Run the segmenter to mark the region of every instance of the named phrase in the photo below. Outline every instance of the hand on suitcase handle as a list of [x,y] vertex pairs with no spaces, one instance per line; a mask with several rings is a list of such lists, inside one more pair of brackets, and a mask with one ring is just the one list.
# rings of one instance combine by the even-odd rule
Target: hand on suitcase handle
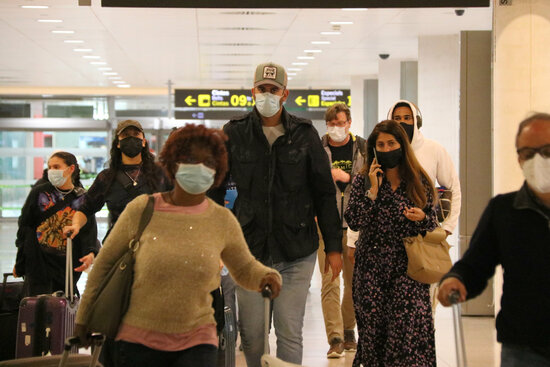
[[282,285],[281,279],[279,274],[275,272],[269,273],[262,278],[260,286],[260,291],[264,297],[268,297],[272,299],[276,298],[278,296],[281,289]]
[[453,304],[463,302],[466,300],[467,293],[466,289],[464,285],[458,278],[454,277],[449,277],[444,280],[439,286],[437,297],[443,306],[447,307]]

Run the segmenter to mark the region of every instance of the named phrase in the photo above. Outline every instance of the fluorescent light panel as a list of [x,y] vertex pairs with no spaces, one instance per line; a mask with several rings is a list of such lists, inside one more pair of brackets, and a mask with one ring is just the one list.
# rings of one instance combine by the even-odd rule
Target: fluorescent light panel
[[110,76],[118,75],[118,73],[116,72],[104,72],[103,75],[112,75]]
[[36,21],[43,23],[60,23],[64,21],[57,19],[56,19],[39,19]]
[[302,69],[300,68],[287,68],[288,71],[302,71]]
[[343,8],[340,10],[345,11],[366,11],[369,9],[367,8]]
[[98,69],[98,70],[103,71],[109,71],[113,69],[109,67],[101,67],[99,68]]
[[321,50],[304,50],[305,53],[320,53],[323,51]]
[[50,7],[43,5],[42,5],[22,5],[21,8],[30,9],[46,9]]
[[113,77],[108,77],[109,80],[123,79],[119,76],[111,76]]
[[93,51],[92,49],[82,48],[75,48],[77,49],[73,49],[73,51],[78,52],[89,52]]
[[298,74],[296,73],[287,73],[287,75],[291,76],[295,76]]
[[331,21],[330,24],[335,25],[350,25],[354,23],[350,21],[349,21]]
[[292,65],[303,66],[308,65],[308,63],[306,62],[293,62]]
[[123,84],[127,83],[125,81],[115,80],[116,81],[112,81],[112,83],[117,84]]
[[106,62],[98,61],[94,61],[89,63],[92,65],[107,65],[107,63]]
[[325,32],[320,32],[321,35],[339,35],[342,33],[338,31],[327,31]]
[[320,45],[324,45],[331,44],[331,42],[329,41],[312,41],[311,44]]
[[129,88],[132,86],[128,84],[120,84],[118,85],[117,86],[117,87],[124,88]]
[[76,31],[68,30],[52,30],[51,32],[55,34],[74,34],[75,32]]
[[83,58],[90,59],[100,59],[100,56],[88,55],[84,55]]
[[311,60],[316,59],[312,56],[298,56],[297,59],[302,60]]
[[68,43],[77,44],[82,43],[85,41],[81,40],[64,40],[64,43]]

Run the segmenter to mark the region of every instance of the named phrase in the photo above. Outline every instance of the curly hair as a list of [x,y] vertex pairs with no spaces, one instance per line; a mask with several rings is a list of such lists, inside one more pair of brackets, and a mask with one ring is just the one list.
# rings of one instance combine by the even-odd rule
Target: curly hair
[[[157,171],[155,162],[155,158],[149,149],[148,140],[145,144],[141,151],[142,163],[142,168],[141,170],[145,178],[150,189],[157,191],[159,187],[158,182]],[[110,151],[109,169],[107,172],[107,191],[109,190],[115,180],[117,172],[122,168],[122,154],[119,147],[118,148],[119,140],[118,135],[115,135],[113,139]],[[125,129],[135,129],[135,127],[129,127]]]
[[173,181],[177,170],[177,166],[185,157],[190,155],[196,146],[205,147],[209,147],[216,161],[216,173],[214,183],[212,187],[218,187],[224,179],[228,170],[228,158],[225,143],[227,136],[220,129],[207,128],[202,125],[189,124],[172,132],[165,143],[158,159],[165,169],[167,174]]
[[[75,168],[72,174],[71,178],[73,185],[79,187],[83,187],[83,186],[80,180],[80,168],[76,158],[73,154],[63,151],[59,151],[52,154],[48,160],[55,157],[62,159],[67,166],[75,165]],[[44,179],[44,174],[43,177]],[[47,175],[46,178],[47,180]]]
[[403,153],[403,157],[399,166],[399,171],[400,177],[406,181],[406,192],[408,197],[420,208],[424,208],[427,203],[427,199],[426,190],[431,190],[435,198],[437,197],[433,183],[429,176],[419,163],[409,142],[405,131],[398,122],[391,120],[384,120],[376,125],[371,134],[367,140],[367,160],[363,168],[360,173],[367,176],[374,157],[373,151],[376,146],[376,142],[380,133],[384,133],[393,135],[400,145]]

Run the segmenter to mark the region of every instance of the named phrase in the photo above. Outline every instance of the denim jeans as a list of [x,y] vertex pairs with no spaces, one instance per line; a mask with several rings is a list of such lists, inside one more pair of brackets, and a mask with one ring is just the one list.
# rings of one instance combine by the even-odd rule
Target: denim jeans
[[502,344],[501,357],[501,367],[550,367],[550,359],[534,351],[531,347],[527,346],[511,344],[507,343],[508,344]]
[[140,344],[131,343],[123,341],[117,341],[119,363],[120,367],[156,367],[160,366],[167,367],[211,367],[216,365],[217,361],[217,348],[213,345],[202,344],[185,350],[172,352],[155,350]]
[[[272,301],[272,311],[273,323],[277,340],[277,357],[287,362],[301,364],[303,348],[302,341],[302,332],[306,300],[316,260],[317,253],[315,252],[305,257],[291,262],[283,262],[271,265],[282,274],[283,284],[279,296]],[[237,297],[239,312],[239,323],[243,349],[248,367],[260,367],[260,360],[264,352],[264,301],[262,295],[256,291],[249,291],[237,286]]]

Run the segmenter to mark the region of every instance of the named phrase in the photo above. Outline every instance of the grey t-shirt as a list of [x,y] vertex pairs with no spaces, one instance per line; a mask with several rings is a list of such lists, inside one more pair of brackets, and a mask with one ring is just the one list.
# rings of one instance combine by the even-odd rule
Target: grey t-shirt
[[262,126],[263,131],[271,147],[277,138],[283,135],[284,135],[285,131],[284,127],[282,123],[279,123],[278,125],[270,127]]

